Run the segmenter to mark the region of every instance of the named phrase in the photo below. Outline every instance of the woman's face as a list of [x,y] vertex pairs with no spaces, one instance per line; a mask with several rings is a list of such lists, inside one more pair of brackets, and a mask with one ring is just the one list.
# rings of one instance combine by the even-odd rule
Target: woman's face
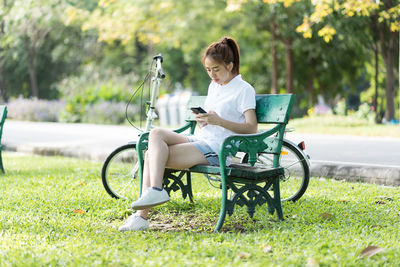
[[233,79],[235,75],[231,72],[233,67],[233,63],[232,62],[227,65],[223,63],[216,61],[210,57],[206,57],[204,63],[205,68],[210,78],[215,82],[221,85],[225,85]]

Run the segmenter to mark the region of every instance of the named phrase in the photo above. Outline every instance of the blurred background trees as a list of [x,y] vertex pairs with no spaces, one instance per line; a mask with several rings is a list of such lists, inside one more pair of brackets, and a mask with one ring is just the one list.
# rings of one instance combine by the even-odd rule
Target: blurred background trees
[[397,0],[347,0],[343,1],[331,0],[308,1],[292,0],[204,0],[200,1],[150,0],[0,0],[0,96],[3,102],[20,97],[63,101],[64,109],[61,115],[67,121],[81,121],[87,105],[126,102],[132,90],[138,86],[147,71],[152,56],[161,52],[164,57],[164,69],[168,77],[163,90],[170,92],[179,85],[202,94],[206,93],[209,80],[200,62],[203,49],[211,42],[219,40],[222,36],[233,36],[241,47],[242,59],[241,72],[245,79],[255,86],[257,93],[279,93],[292,92],[297,94],[297,117],[304,114],[322,99],[332,107],[345,97],[347,109],[357,109],[361,103],[368,103],[377,114],[376,121],[398,119],[398,89],[397,85],[400,7]]

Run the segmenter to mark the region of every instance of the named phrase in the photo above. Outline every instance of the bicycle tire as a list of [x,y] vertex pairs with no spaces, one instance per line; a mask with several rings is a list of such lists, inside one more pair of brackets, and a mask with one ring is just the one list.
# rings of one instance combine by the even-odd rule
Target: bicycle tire
[[[306,191],[309,184],[310,176],[310,169],[306,159],[304,155],[297,146],[290,143],[283,139],[282,150],[280,161],[281,165],[285,170],[285,176],[281,178],[280,187],[281,197],[281,201],[290,201],[294,202],[301,198]],[[272,166],[272,155],[265,153],[260,153],[257,162],[261,164]],[[243,158],[242,162],[248,162],[248,153]]]
[[118,199],[132,200],[133,198],[137,198],[139,194],[140,186],[138,171],[135,167],[137,163],[136,143],[131,143],[119,147],[112,152],[106,159],[103,165],[101,174],[103,186],[108,194],[112,197]]

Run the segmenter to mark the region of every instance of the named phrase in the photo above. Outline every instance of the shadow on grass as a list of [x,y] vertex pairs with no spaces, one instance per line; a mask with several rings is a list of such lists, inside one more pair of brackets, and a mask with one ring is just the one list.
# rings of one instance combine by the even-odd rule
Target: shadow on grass
[[[261,206],[257,206],[254,217],[250,218],[244,207],[236,207],[232,216],[227,215],[223,226],[220,232],[225,233],[237,233],[246,234],[261,231],[280,231],[287,230],[297,232],[306,229],[310,230],[314,228],[330,230],[336,229],[342,231],[361,228],[380,229],[390,225],[395,225],[398,217],[398,213],[390,215],[388,209],[398,209],[398,201],[387,200],[383,201],[379,200],[366,202],[356,201],[335,200],[324,197],[304,197],[296,202],[283,202],[284,221],[279,221],[276,216],[276,212],[272,215],[268,213],[266,205]],[[215,198],[206,197],[191,203],[181,200],[177,201],[173,200],[169,203],[153,210],[150,214],[151,229],[154,231],[165,232],[181,232],[204,233],[212,233],[217,223],[219,215],[219,208],[220,198]],[[123,217],[113,219],[122,221]]]

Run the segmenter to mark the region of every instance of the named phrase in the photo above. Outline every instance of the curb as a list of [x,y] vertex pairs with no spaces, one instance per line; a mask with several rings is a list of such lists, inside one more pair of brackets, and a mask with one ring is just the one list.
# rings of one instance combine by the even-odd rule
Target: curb
[[355,164],[339,162],[319,162],[317,163],[313,162],[311,169],[311,177],[325,177],[352,182],[357,182],[372,183],[382,185],[396,186],[400,186],[400,167],[394,166],[366,165],[368,164]]
[[87,160],[91,160],[96,161],[103,162],[106,158],[112,151],[107,152],[99,150],[95,152],[88,149],[85,149],[81,147],[69,147],[47,146],[21,145],[16,146],[8,144],[3,144],[4,151],[17,152],[31,154],[46,156],[60,156],[77,158]]

